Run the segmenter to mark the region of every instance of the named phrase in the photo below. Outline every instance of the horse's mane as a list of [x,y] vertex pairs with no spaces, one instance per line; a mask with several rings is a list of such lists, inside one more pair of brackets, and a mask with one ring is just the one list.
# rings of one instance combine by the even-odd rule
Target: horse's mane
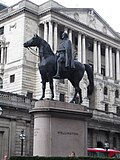
[[46,41],[42,38],[38,36],[40,40],[42,45],[43,45],[43,48],[44,46],[50,55],[54,55],[54,54],[50,46],[47,41]]

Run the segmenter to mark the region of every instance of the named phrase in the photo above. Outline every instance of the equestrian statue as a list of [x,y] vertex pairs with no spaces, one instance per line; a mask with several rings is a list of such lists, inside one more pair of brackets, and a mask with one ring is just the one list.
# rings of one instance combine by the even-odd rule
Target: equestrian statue
[[79,83],[82,79],[85,71],[87,72],[88,80],[89,80],[89,84],[87,87],[87,94],[88,96],[92,94],[94,89],[94,78],[92,68],[87,64],[83,64],[78,61],[79,60],[74,60],[72,53],[72,46],[71,42],[68,38],[68,34],[65,32],[63,32],[62,36],[62,40],[57,51],[57,54],[54,54],[49,44],[43,39],[36,34],[29,40],[23,44],[25,48],[35,47],[35,46],[39,48],[39,53],[40,61],[39,70],[41,75],[42,83],[42,95],[40,99],[41,100],[43,100],[45,96],[46,82],[49,82],[50,86],[51,94],[51,100],[55,99],[54,98],[54,95],[53,78],[58,79],[68,79],[71,83],[74,88],[75,88],[75,92],[73,97],[71,101],[69,102],[74,103],[75,103],[77,98],[77,94],[79,94],[79,102],[81,105],[82,101],[82,97],[81,88],[79,87]]

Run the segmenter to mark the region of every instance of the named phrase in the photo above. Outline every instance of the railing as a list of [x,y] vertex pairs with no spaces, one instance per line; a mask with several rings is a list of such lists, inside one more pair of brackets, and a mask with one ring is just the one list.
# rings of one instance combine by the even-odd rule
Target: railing
[[28,108],[29,109],[33,107],[35,103],[35,100],[32,100],[25,96],[20,95],[16,94],[13,94],[9,92],[6,92],[0,91],[0,105],[5,105],[14,106],[20,108]]
[[95,109],[93,109],[87,108],[88,111],[93,114],[93,118],[102,119],[110,121],[114,121],[112,120],[117,121],[120,123],[120,115],[112,112],[106,112],[101,110]]

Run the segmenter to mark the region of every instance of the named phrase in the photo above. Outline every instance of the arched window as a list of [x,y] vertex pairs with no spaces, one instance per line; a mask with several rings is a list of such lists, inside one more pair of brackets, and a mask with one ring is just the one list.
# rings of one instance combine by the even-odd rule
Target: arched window
[[104,87],[104,95],[108,95],[108,91],[107,87]]
[[3,87],[3,80],[0,76],[0,89],[4,88]]
[[115,92],[115,98],[119,98],[119,91],[117,89]]

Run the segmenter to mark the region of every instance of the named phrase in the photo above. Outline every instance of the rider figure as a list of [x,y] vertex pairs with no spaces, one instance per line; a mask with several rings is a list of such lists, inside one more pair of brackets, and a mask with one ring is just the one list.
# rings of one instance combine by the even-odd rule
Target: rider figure
[[60,74],[61,64],[62,61],[65,61],[65,68],[69,67],[71,68],[75,68],[74,60],[72,54],[72,44],[70,40],[68,38],[68,34],[65,32],[63,32],[62,36],[62,40],[59,47],[59,50],[57,50],[57,53],[59,53],[58,57],[59,55],[59,57],[57,61],[57,72],[55,76],[55,78],[60,78]]

